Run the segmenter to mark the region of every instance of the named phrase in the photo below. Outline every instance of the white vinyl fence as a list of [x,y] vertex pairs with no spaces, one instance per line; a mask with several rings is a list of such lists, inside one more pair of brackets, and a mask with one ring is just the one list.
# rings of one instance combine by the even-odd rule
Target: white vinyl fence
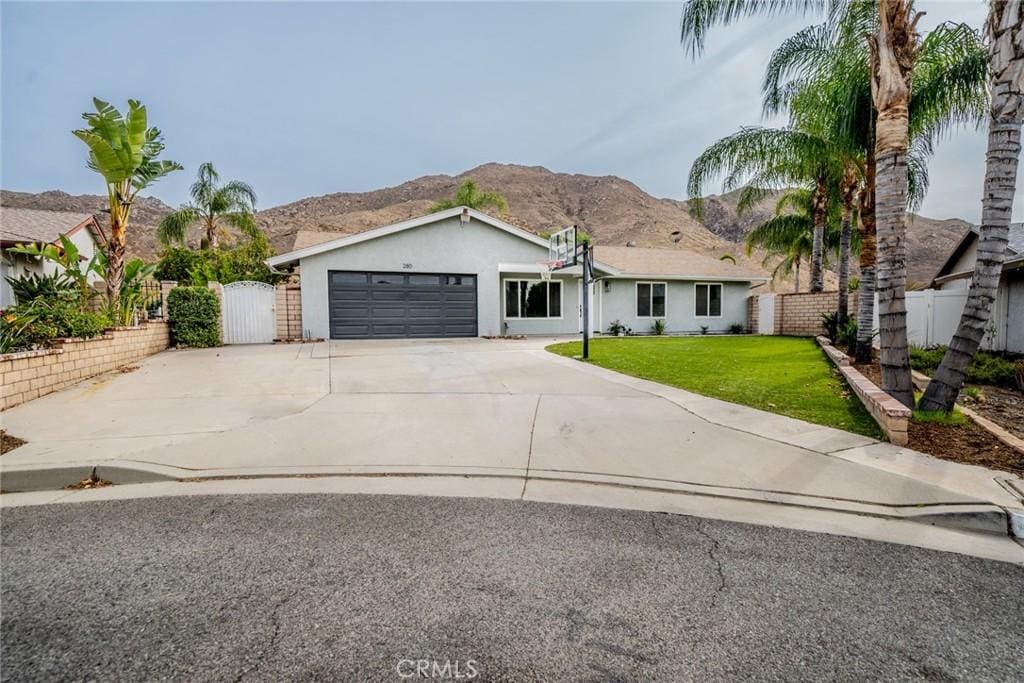
[[[906,293],[908,339],[909,345],[925,347],[936,345],[949,345],[960,321],[960,317],[967,299],[967,290],[928,290],[912,291]],[[993,322],[992,329],[983,337],[982,348],[991,349],[996,345],[996,327]],[[875,305],[874,328],[878,329],[878,301],[876,293]]]

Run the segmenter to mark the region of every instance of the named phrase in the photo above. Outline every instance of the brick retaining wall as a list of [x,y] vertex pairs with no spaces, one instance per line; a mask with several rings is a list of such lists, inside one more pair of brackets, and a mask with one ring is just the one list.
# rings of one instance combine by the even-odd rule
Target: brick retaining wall
[[65,388],[78,382],[126,365],[166,349],[170,344],[169,325],[163,321],[150,321],[133,328],[112,328],[99,337],[87,340],[77,339],[53,340],[52,348],[0,355],[0,411]]
[[276,340],[287,341],[303,339],[301,304],[301,290],[299,284],[280,284],[275,289],[275,311],[277,324],[276,329]]

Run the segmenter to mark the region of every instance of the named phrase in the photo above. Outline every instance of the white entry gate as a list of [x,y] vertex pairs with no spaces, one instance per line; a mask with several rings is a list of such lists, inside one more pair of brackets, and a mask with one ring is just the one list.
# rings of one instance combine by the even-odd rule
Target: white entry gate
[[275,296],[275,287],[266,283],[251,281],[241,281],[223,285],[222,314],[224,344],[271,343],[276,335]]

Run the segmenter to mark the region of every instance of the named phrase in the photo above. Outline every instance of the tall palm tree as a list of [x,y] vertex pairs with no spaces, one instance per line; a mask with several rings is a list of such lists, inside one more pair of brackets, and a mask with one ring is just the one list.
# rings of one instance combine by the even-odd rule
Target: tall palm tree
[[702,211],[701,196],[709,179],[725,173],[725,191],[735,189],[741,182],[757,188],[777,188],[810,185],[813,189],[810,195],[810,216],[813,222],[810,291],[819,293],[823,288],[823,241],[828,208],[833,194],[837,189],[847,166],[857,167],[855,161],[848,159],[844,150],[828,140],[799,130],[749,127],[716,142],[698,156],[691,168],[688,185],[692,210],[699,216]]
[[[763,262],[766,267],[775,258],[781,257],[772,273],[773,279],[795,274],[794,291],[800,292],[800,270],[802,261],[810,260],[815,249],[817,219],[814,215],[818,209],[815,205],[816,193],[810,188],[788,190],[777,198],[773,216],[749,232],[745,239],[745,246],[748,257],[756,247],[767,252]],[[821,236],[821,242],[817,247],[822,254],[835,251],[839,242],[838,234],[834,228],[836,215],[835,202],[830,200],[825,209],[825,219],[826,229]],[[750,205],[741,197],[740,208]]]
[[[863,179],[859,202],[860,264],[857,358],[866,362],[871,358],[876,256],[875,222],[875,113],[871,92],[871,66],[864,36],[877,30],[878,11],[874,2],[867,0],[846,5],[841,16],[834,12],[828,22],[803,29],[780,45],[769,60],[763,87],[765,115],[789,114],[791,125],[828,138],[848,150],[849,156],[863,160]],[[922,202],[928,183],[926,163],[939,136],[954,125],[980,122],[985,108],[985,52],[975,31],[965,24],[944,23],[929,33],[921,43],[915,62],[910,97],[910,130],[908,207],[912,209]]]
[[479,189],[477,183],[471,179],[467,179],[458,188],[453,198],[439,200],[430,208],[430,212],[437,212],[460,206],[481,210],[491,208],[504,215],[508,210],[508,202],[504,196],[495,191]]
[[107,251],[106,291],[109,304],[113,306],[117,304],[124,276],[127,235],[132,207],[139,192],[169,173],[182,169],[181,165],[173,161],[157,160],[164,147],[159,129],[149,126],[146,107],[136,100],[128,100],[128,111],[124,115],[107,102],[94,97],[93,102],[96,111],[82,113],[88,127],[71,131],[89,147],[88,167],[103,176],[106,185],[110,215]]
[[166,245],[177,243],[184,244],[190,227],[198,223],[202,226],[205,234],[202,244],[204,248],[215,249],[219,247],[219,235],[222,222],[233,226],[251,238],[260,232],[255,220],[256,195],[252,187],[246,183],[235,180],[220,186],[220,177],[211,161],[199,166],[196,180],[190,188],[191,202],[183,205],[168,215],[160,222],[157,232],[158,238]]
[[877,30],[869,38],[872,73],[871,90],[877,115],[875,125],[876,192],[875,199],[879,261],[877,274],[882,389],[905,406],[913,408],[914,398],[907,339],[905,294],[906,282],[906,257],[905,242],[908,189],[909,108],[913,69],[920,39],[915,27],[921,15],[914,13],[912,0],[879,0],[879,18]]
[[1021,148],[1021,128],[1024,115],[1024,16],[1020,0],[994,0],[991,4],[986,26],[991,102],[982,208],[982,221],[979,232],[975,271],[958,328],[920,403],[921,409],[951,411],[962,387],[967,367],[978,349],[991,313],[1005,256]]

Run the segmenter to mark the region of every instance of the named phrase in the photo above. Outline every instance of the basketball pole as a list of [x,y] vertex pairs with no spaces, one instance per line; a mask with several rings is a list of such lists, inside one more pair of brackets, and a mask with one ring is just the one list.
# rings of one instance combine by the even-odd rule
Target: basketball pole
[[582,305],[583,330],[582,345],[582,358],[585,360],[589,359],[589,340],[590,336],[589,323],[589,295],[590,281],[589,256],[590,251],[588,243],[584,242],[582,246],[582,296],[583,300]]

